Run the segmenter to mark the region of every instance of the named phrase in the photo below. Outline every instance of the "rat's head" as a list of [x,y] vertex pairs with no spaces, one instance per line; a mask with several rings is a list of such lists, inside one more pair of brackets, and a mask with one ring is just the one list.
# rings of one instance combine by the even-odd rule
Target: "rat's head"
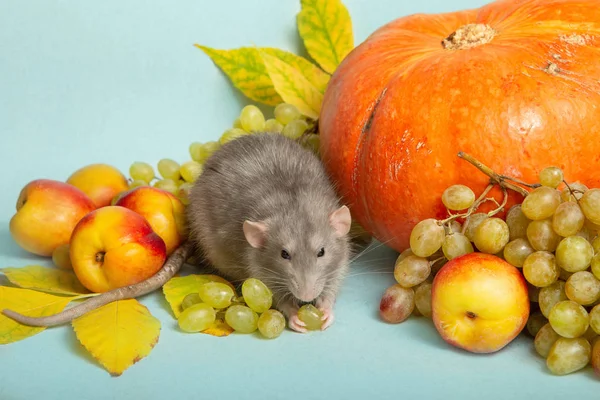
[[301,221],[289,214],[266,221],[245,221],[243,227],[244,234],[249,244],[256,249],[254,271],[250,271],[254,276],[264,281],[276,294],[293,296],[297,303],[312,302],[321,294],[327,282],[338,278],[348,259],[348,244],[347,235],[350,229],[351,221],[350,211],[345,205],[328,214],[324,213],[321,217],[313,214],[311,220]]

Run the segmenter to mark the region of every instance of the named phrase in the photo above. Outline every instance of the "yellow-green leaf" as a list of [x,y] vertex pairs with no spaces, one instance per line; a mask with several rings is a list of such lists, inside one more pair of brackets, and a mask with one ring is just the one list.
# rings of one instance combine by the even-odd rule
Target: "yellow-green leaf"
[[208,282],[213,281],[221,282],[229,285],[235,292],[235,287],[228,281],[218,276],[207,274],[203,275],[193,274],[187,276],[171,278],[163,287],[163,293],[173,312],[175,318],[178,318],[181,313],[181,305],[184,298],[189,294],[198,293],[201,285]]
[[302,114],[314,119],[318,118],[323,98],[322,94],[311,82],[307,80],[297,68],[276,57],[266,53],[262,52],[260,54],[277,92],[283,99],[287,103],[295,105]]
[[351,17],[347,9],[340,0],[301,0],[301,10],[297,16],[298,31],[303,40],[309,54],[326,72],[333,73],[339,64],[354,47]]
[[287,51],[275,48],[258,48],[256,52],[262,52],[276,57],[283,61],[287,64],[295,68],[314,86],[322,93],[324,93],[330,78],[330,75],[308,60],[302,57]]
[[8,279],[13,284],[23,288],[32,289],[49,293],[69,295],[77,295],[91,293],[83,287],[73,272],[35,265],[18,268],[7,267],[0,270]]
[[207,54],[212,60],[230,79],[235,87],[239,89],[242,93],[252,100],[269,105],[274,106],[282,102],[281,97],[277,94],[261,60],[257,55],[256,49],[252,48],[241,48],[229,50],[223,50],[213,49],[206,46],[195,45]]
[[[28,316],[39,317],[52,315],[62,311],[72,299],[71,297],[57,296],[32,290],[0,286],[0,310],[9,309],[23,314]],[[12,319],[0,314],[0,344],[5,344],[19,341],[39,333],[47,328],[44,327],[33,327],[20,324]]]
[[278,58],[295,68],[323,94],[331,76],[308,60],[302,57],[281,49],[266,47],[262,48],[250,47],[244,47],[228,50],[213,49],[206,46],[196,45],[210,57],[230,79],[236,88],[252,100],[269,105],[274,106],[282,102],[282,98],[277,92],[261,57],[259,52],[263,52]]
[[115,301],[90,312],[72,321],[72,325],[78,340],[109,373],[114,376],[119,376],[129,367],[148,355],[158,341],[161,327],[160,321],[153,316],[146,307],[134,299]]
[[213,325],[200,333],[208,334],[214,336],[222,337],[230,335],[234,330],[222,319],[217,319]]

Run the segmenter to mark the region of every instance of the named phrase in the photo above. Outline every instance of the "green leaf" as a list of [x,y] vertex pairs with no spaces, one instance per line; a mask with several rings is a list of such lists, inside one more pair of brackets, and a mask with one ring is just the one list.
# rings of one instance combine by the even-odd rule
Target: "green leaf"
[[287,103],[295,105],[302,114],[314,119],[318,118],[323,98],[322,93],[294,66],[276,57],[262,51],[260,54],[277,92],[283,99]]
[[339,64],[354,47],[354,43],[351,18],[349,12],[340,0],[301,0],[301,10],[297,16],[297,22],[299,33],[309,54],[326,72],[333,73]]
[[284,50],[273,48],[244,47],[228,50],[213,49],[206,46],[195,45],[206,53],[213,61],[229,78],[235,87],[252,100],[265,104],[274,106],[284,101],[277,92],[261,57],[260,51],[279,58],[295,68],[323,94],[331,76],[306,59]]
[[75,296],[77,295],[90,293],[79,281],[73,272],[35,265],[18,268],[9,267],[0,269],[0,271],[7,277],[10,282],[19,287],[57,294],[71,295]]
[[[39,317],[52,315],[62,311],[73,298],[71,297],[57,296],[32,290],[0,286],[0,311],[7,309],[12,310],[31,317]],[[22,340],[37,334],[46,329],[45,327],[35,327],[23,325],[0,313],[0,344],[6,344]]]

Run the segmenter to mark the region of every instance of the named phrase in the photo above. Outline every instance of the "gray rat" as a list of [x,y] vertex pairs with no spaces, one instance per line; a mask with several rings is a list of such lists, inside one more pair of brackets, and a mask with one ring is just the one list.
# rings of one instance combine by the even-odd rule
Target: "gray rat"
[[291,329],[302,332],[306,330],[296,314],[300,304],[312,302],[324,313],[323,330],[334,321],[333,307],[340,284],[347,271],[350,252],[348,234],[351,223],[350,210],[345,206],[340,206],[338,198],[319,158],[296,142],[281,135],[264,133],[248,135],[227,143],[206,162],[203,172],[191,189],[187,215],[190,241],[196,244],[202,256],[221,274],[235,281],[240,281],[252,277],[262,280],[273,292],[275,306],[286,315]]
[[323,313],[323,329],[329,327],[334,320],[333,308],[340,285],[348,269],[350,250],[348,234],[351,224],[350,210],[340,203],[334,188],[317,156],[294,141],[278,134],[254,133],[226,143],[207,160],[202,173],[191,189],[187,210],[188,240],[173,253],[159,272],[145,281],[104,293],[55,315],[37,318],[27,317],[10,310],[3,310],[4,314],[24,324],[35,326],[50,326],[65,323],[103,305],[117,300],[137,297],[159,288],[175,274],[194,250],[226,278],[240,282],[251,277],[260,279],[274,292],[274,305],[287,317],[289,327],[295,331],[306,332],[305,324],[296,316],[300,305],[313,302]]

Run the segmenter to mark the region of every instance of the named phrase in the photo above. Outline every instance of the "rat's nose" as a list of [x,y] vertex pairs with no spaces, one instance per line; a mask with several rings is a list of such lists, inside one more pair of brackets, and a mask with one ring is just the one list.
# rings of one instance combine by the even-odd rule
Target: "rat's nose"
[[302,306],[310,304],[314,306],[315,300],[309,301],[305,301],[297,300],[299,307],[303,307]]

